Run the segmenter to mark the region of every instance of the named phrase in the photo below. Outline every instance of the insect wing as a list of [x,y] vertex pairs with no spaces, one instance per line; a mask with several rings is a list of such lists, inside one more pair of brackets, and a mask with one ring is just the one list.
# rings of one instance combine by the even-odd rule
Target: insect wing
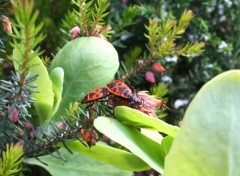
[[93,90],[87,94],[85,96],[82,101],[84,103],[86,103],[94,101],[105,97],[109,95],[110,93],[109,89],[106,87],[100,87],[98,88]]
[[121,80],[115,80],[107,84],[108,89],[109,87],[109,92],[110,92],[115,95],[123,98],[129,98],[129,97],[132,93],[132,91],[127,84],[126,84]]

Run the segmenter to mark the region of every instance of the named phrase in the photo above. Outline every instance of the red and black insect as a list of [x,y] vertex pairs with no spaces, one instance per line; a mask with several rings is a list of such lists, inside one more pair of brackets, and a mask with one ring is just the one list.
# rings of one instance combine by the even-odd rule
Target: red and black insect
[[95,130],[91,129],[93,128],[87,129],[82,128],[80,129],[80,133],[82,137],[82,138],[88,145],[90,147],[95,145],[98,139],[98,135]]
[[130,87],[121,80],[115,80],[113,81],[108,83],[107,85],[109,92],[110,92],[115,95],[121,98],[130,99],[128,100],[133,100],[133,101],[138,103],[139,104],[143,104],[143,99],[142,99],[139,97],[137,95]]
[[94,118],[92,117],[88,118],[86,118],[83,122],[83,124],[81,128],[80,129],[80,133],[82,137],[83,141],[85,141],[89,147],[94,146],[98,140],[98,135],[94,129],[92,128],[93,126]]
[[[82,101],[82,103],[90,103],[103,98],[110,95],[113,95],[121,99],[125,100],[129,103],[131,103],[135,102],[139,105],[145,104],[143,99],[138,96],[128,85],[121,80],[113,80],[107,84],[107,87],[103,86],[93,90],[87,94],[85,96]],[[113,99],[113,97],[112,97],[109,99]],[[124,103],[122,104],[127,104],[125,103]]]
[[111,94],[110,93],[110,92],[108,88],[106,87],[100,87],[98,88],[93,90],[87,94],[85,96],[82,101],[82,103],[89,103],[95,101],[99,99],[101,99]]
[[113,81],[108,83],[107,85],[109,92],[110,92],[115,95],[123,98],[130,98],[130,96],[133,92],[131,88],[121,80],[113,80]]

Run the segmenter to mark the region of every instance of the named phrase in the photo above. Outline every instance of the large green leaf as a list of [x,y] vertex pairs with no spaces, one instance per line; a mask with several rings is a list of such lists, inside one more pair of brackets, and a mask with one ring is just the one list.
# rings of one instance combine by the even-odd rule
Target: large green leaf
[[[37,100],[34,104],[37,114],[38,115],[40,124],[48,123],[51,117],[51,113],[53,105],[54,99],[54,94],[52,88],[52,83],[49,76],[48,72],[46,68],[39,57],[35,57],[27,64],[32,67],[29,68],[30,74],[31,76],[35,75],[39,75],[37,79],[33,82],[31,83],[37,85],[37,89],[40,93],[33,93],[32,96]],[[21,58],[19,50],[15,49],[13,51],[13,56],[16,58]],[[19,67],[19,63],[15,62],[14,63],[15,69],[19,70],[18,69]]]
[[38,158],[42,161],[46,163],[47,165],[44,164],[35,159],[36,158],[26,159],[24,162],[31,165],[36,165],[45,168],[51,175],[56,176],[97,176],[130,176],[133,174],[129,171],[126,171],[116,168],[112,166],[93,159],[89,157],[83,155],[77,152],[72,153],[71,155],[66,149],[63,148],[59,150],[59,151],[66,161],[56,158],[50,155],[43,156]]
[[[68,148],[72,150],[72,151],[79,152],[87,156],[89,156],[98,160],[102,161],[102,162],[110,164],[122,169],[126,170],[135,171],[141,171],[146,170],[150,168],[151,167],[138,157],[132,153],[126,151],[111,147],[101,142],[97,142],[96,145],[90,148],[86,146],[85,146],[79,141],[73,141],[67,143]],[[62,146],[61,142],[58,146]]]
[[62,67],[64,71],[64,79],[62,99],[59,109],[55,115],[57,118],[61,115],[65,114],[65,109],[68,108],[70,102],[76,101],[81,98],[83,93],[87,93],[92,90],[96,88],[101,86],[105,86],[108,82],[112,80],[119,66],[118,55],[116,51],[112,45],[108,42],[102,39],[95,37],[81,37],[83,38],[78,38],[66,44],[58,53],[52,62],[50,66],[50,71],[56,67]]
[[240,138],[239,134],[240,126],[240,70],[232,70],[219,75],[203,86],[189,106],[184,117],[182,128],[179,133],[175,138],[170,151],[166,158],[164,176],[239,176],[240,174]]
[[52,82],[52,86],[54,94],[54,102],[51,114],[52,117],[55,114],[59,107],[60,103],[62,99],[63,82],[64,80],[64,72],[62,68],[61,67],[57,67],[53,69],[50,74],[50,78]]
[[162,148],[164,157],[168,154],[171,148],[171,146],[174,140],[174,138],[170,136],[167,136],[162,139],[162,143],[160,144],[162,144]]
[[164,159],[162,155],[161,145],[158,143],[150,139],[137,130],[122,123],[117,120],[112,118],[102,117],[98,117],[98,118],[94,120],[94,125],[99,131],[118,143],[125,147],[143,160],[156,170],[161,173],[163,172]]
[[124,123],[135,126],[135,127],[142,128],[153,129],[166,134],[173,137],[178,133],[179,129],[179,127],[168,124],[165,122],[159,119],[155,118],[153,118],[137,110],[124,106],[119,106],[114,109],[114,114],[116,118],[117,118]]

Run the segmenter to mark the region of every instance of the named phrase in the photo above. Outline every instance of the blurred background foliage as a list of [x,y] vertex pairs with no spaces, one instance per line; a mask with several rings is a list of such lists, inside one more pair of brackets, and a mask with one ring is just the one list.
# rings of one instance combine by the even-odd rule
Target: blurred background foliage
[[[184,111],[190,101],[203,84],[216,75],[226,70],[239,68],[240,22],[240,1],[236,0],[193,0],[189,1],[181,0],[170,0],[166,1],[162,0],[110,0],[110,14],[108,17],[108,22],[114,32],[109,40],[116,48],[119,54],[119,58],[128,67],[135,65],[147,51],[146,45],[148,41],[144,35],[147,32],[145,26],[149,23],[148,18],[155,18],[163,20],[168,18],[173,19],[179,19],[180,15],[185,9],[189,9],[193,11],[195,15],[183,37],[179,40],[179,44],[185,43],[189,41],[194,42],[198,41],[205,43],[204,51],[200,56],[188,58],[182,56],[178,58],[172,57],[165,57],[155,61],[162,64],[167,71],[163,73],[154,73],[155,79],[155,83],[148,82],[144,77],[144,73],[140,74],[138,83],[131,82],[131,86],[140,90],[154,90],[154,87],[159,84],[166,89],[168,101],[167,105],[172,109],[166,118],[167,121],[176,125],[178,121],[182,118]],[[43,0],[39,1],[35,0],[36,9],[40,10],[40,15],[39,22],[44,22],[43,32],[47,36],[40,46],[45,52],[42,58],[52,58],[57,52],[67,41],[71,40],[70,30],[74,27],[74,16],[72,10],[73,6],[69,0]],[[0,35],[0,58],[6,59],[9,54],[12,50],[8,43],[9,38],[1,26]],[[11,12],[6,10],[9,5],[7,0],[0,0],[0,15],[5,15],[11,18]],[[3,61],[0,68],[1,78],[7,75],[11,69],[11,64]],[[151,71],[151,65],[146,69]]]

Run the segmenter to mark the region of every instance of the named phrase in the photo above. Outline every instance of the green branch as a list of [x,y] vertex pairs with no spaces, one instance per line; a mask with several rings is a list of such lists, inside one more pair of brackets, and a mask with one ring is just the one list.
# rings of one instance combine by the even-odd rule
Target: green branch
[[98,0],[96,3],[94,0],[90,0],[90,1],[86,3],[86,0],[82,0],[78,1],[76,0],[72,0],[71,3],[75,5],[80,9],[78,10],[73,10],[76,17],[76,23],[83,31],[80,33],[84,36],[95,36],[99,37],[101,36],[108,37],[109,33],[111,33],[109,26],[105,24],[104,19],[109,13],[110,12],[106,12],[110,5],[108,1],[109,0]]
[[23,160],[23,153],[22,146],[18,145],[20,144],[14,144],[16,145],[11,144],[9,147],[7,144],[6,151],[3,151],[2,156],[2,160],[0,160],[0,176],[9,176],[18,173],[21,169],[20,163],[21,164]]
[[44,39],[43,35],[39,33],[43,26],[43,23],[39,24],[40,25],[35,25],[39,12],[37,11],[36,10],[33,14],[33,7],[34,5],[33,0],[22,0],[16,1],[12,0],[11,2],[14,10],[14,13],[15,21],[13,21],[13,29],[14,33],[9,35],[13,38],[13,42],[11,44],[13,48],[17,50],[17,52],[21,53],[19,58],[15,58],[14,56],[10,56],[9,59],[13,61],[15,69],[20,72],[21,75],[20,84],[24,84],[26,75],[30,67],[34,66],[34,64],[30,62],[34,58],[42,54],[39,47],[37,47],[40,42]]
[[129,72],[124,67],[122,72],[125,72],[121,78],[121,79],[126,80],[140,72],[142,72],[154,59],[161,58],[165,56],[178,56],[180,55],[188,57],[194,57],[198,55],[203,51],[204,44],[203,42],[197,43],[199,42],[193,43],[188,43],[182,46],[176,46],[176,40],[181,37],[181,36],[185,31],[193,17],[193,12],[189,10],[183,12],[179,20],[180,21],[174,21],[169,19],[164,22],[160,22],[159,20],[155,19],[149,19],[149,24],[145,26],[148,32],[145,36],[148,40],[147,48],[149,52],[149,55],[146,55],[141,64],[139,64]]

